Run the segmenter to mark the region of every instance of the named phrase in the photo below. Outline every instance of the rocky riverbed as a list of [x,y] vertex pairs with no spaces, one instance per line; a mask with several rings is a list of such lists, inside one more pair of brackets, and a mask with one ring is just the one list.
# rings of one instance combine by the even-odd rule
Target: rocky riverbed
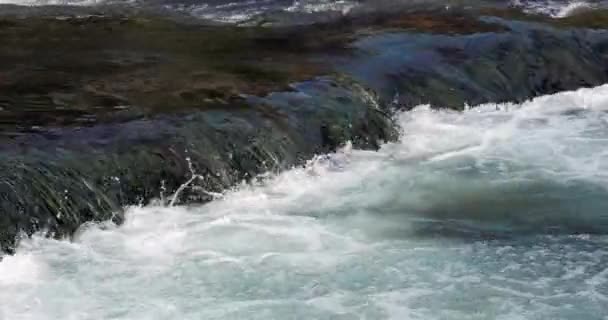
[[403,5],[326,15],[300,23],[286,24],[284,16],[260,16],[238,25],[212,22],[174,13],[168,15],[152,9],[118,9],[110,5],[91,8],[36,8],[6,7],[0,20],[0,249],[12,253],[17,239],[43,230],[50,237],[68,238],[85,222],[111,220],[121,223],[125,206],[161,201],[166,204],[205,203],[224,190],[268,172],[276,172],[303,164],[315,155],[330,152],[350,140],[359,149],[377,149],[382,142],[397,139],[400,128],[393,119],[394,112],[427,103],[436,108],[462,109],[467,105],[506,101],[520,102],[539,95],[608,83],[608,10],[577,11],[565,17],[553,18],[518,7],[452,5]]

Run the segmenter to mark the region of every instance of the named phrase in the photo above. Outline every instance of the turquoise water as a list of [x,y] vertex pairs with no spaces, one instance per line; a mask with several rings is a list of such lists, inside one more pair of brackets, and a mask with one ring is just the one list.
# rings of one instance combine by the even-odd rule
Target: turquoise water
[[315,158],[304,168],[298,168],[226,192],[209,205],[190,207],[130,207],[123,227],[90,225],[83,228],[72,242],[51,240],[38,237],[23,242],[15,255],[0,261],[0,319],[426,319],[607,319],[608,303],[608,86],[542,97],[520,105],[486,105],[463,112],[433,111],[423,105],[397,117],[403,131],[400,142],[384,145],[379,152],[352,150],[347,146],[335,154]]

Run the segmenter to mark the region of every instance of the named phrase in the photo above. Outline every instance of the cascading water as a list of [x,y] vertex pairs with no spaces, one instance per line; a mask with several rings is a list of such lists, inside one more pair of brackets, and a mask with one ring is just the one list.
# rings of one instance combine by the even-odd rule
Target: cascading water
[[85,225],[72,242],[35,237],[22,242],[15,256],[6,256],[0,265],[0,319],[438,319],[603,319],[608,311],[608,85],[538,98],[520,105],[492,103],[462,112],[436,111],[423,106],[397,116],[403,132],[400,142],[385,144],[379,152],[344,149],[335,154],[318,157],[305,166],[227,192],[219,199],[201,207],[130,207],[124,226]]

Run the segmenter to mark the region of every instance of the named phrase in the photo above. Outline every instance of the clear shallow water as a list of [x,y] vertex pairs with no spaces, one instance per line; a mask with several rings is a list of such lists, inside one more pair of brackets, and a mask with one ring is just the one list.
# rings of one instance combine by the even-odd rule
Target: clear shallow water
[[486,105],[463,113],[432,111],[423,106],[398,117],[404,133],[400,142],[385,145],[378,153],[345,149],[336,154],[315,159],[306,168],[294,169],[252,186],[241,186],[204,207],[130,207],[125,226],[84,227],[73,242],[37,238],[23,242],[16,255],[0,261],[0,319],[606,319],[608,306],[608,86],[540,98],[522,105]]

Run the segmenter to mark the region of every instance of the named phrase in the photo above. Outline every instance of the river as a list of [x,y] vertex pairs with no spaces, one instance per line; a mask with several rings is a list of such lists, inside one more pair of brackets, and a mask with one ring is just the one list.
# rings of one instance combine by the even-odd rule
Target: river
[[204,206],[162,206],[129,207],[124,225],[86,225],[70,243],[36,236],[22,242],[15,255],[5,257],[0,266],[0,319],[460,319],[606,319],[608,306],[608,85],[540,97],[522,104],[486,104],[463,112],[437,111],[421,106],[396,116],[402,132],[399,142],[385,144],[378,152],[353,150],[347,145],[335,154],[316,157],[306,166],[259,179],[257,183],[235,187]]

